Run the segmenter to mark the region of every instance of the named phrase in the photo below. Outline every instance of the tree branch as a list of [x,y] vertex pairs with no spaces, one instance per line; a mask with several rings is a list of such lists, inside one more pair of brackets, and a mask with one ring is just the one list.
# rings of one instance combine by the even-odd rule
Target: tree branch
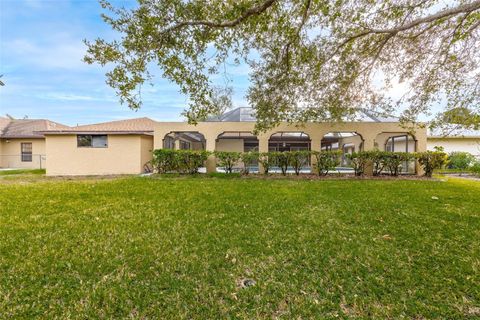
[[460,29],[463,25],[468,16],[472,13],[471,12],[467,12],[466,14],[462,16],[460,20],[457,24],[452,32],[450,41],[444,51],[445,51],[445,57],[444,62],[445,64],[447,57],[448,59],[448,53],[451,47],[454,43],[455,42],[455,38],[457,35]]
[[350,37],[343,41],[338,47],[339,50],[341,48],[351,41],[365,36],[371,34],[390,34],[395,35],[400,32],[408,30],[413,28],[419,25],[436,21],[445,18],[449,17],[463,13],[469,13],[480,9],[480,0],[477,0],[469,4],[460,5],[456,7],[444,10],[432,15],[414,20],[406,24],[401,25],[397,27],[388,29],[368,29],[364,31]]
[[297,29],[295,34],[294,39],[290,40],[285,46],[283,50],[282,58],[286,58],[286,66],[288,70],[289,68],[289,64],[290,48],[293,43],[296,39],[300,38],[300,34],[308,18],[308,12],[310,9],[311,4],[311,0],[306,0],[305,7],[303,12],[301,21]]
[[161,31],[162,34],[166,33],[189,26],[205,26],[213,28],[226,28],[233,27],[239,24],[251,16],[258,15],[264,12],[276,2],[279,0],[266,0],[266,1],[247,10],[239,17],[237,19],[220,22],[209,21],[205,20],[189,21],[180,22],[176,24]]
[[480,27],[480,21],[479,21],[476,23],[467,30],[466,33],[468,34],[470,33],[477,28]]
[[371,62],[363,69],[359,72],[359,75],[366,71],[371,72],[372,69],[375,64],[376,63],[388,41],[395,35],[393,34],[387,34],[385,37],[375,49],[372,53],[376,51],[376,53]]
[[469,13],[476,10],[480,10],[480,0],[477,0],[469,4],[460,5],[456,7],[444,10],[432,15],[414,20],[409,23],[394,28],[388,29],[372,29],[367,32],[376,34],[383,33],[387,33],[394,34],[411,29],[421,24],[423,24],[436,21],[437,20],[464,13]]

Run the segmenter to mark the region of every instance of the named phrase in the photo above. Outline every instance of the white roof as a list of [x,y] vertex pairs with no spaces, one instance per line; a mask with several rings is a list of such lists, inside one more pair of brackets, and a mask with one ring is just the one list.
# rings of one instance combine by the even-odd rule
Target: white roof
[[[229,111],[219,116],[214,116],[207,118],[206,122],[256,122],[256,117],[253,108],[249,107],[239,107]],[[393,117],[385,117],[372,111],[368,111],[364,109],[359,109],[359,121],[364,122],[398,122],[400,119]]]
[[453,129],[446,132],[441,129],[437,128],[433,129],[429,129],[428,132],[428,137],[433,138],[480,138],[480,130],[457,129]]

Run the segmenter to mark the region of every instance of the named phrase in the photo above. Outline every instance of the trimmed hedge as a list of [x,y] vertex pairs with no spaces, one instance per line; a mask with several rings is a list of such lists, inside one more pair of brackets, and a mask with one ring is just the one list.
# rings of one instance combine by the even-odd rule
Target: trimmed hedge
[[178,151],[170,149],[158,149],[153,151],[153,158],[151,162],[154,169],[157,173],[166,173],[176,171],[178,166],[177,163],[177,155]]
[[234,165],[239,162],[241,158],[242,153],[240,152],[215,151],[214,154],[220,166],[223,167],[226,173],[232,173]]
[[445,166],[448,161],[448,157],[446,153],[437,151],[426,151],[428,152],[417,153],[417,158],[419,162],[422,166],[424,170],[424,176],[431,177],[435,169],[439,169]]
[[[224,168],[225,172],[231,174],[235,165],[242,161],[244,165],[243,174],[249,174],[251,166],[257,163],[263,166],[265,174],[269,173],[273,167],[278,167],[283,175],[287,174],[288,169],[292,168],[295,174],[299,175],[302,169],[308,165],[313,156],[316,161],[311,170],[319,175],[326,175],[340,163],[342,151],[300,151],[278,152],[235,152],[217,151],[213,153],[206,151],[159,149],[154,150],[152,164],[156,172],[160,173],[175,172],[192,174],[197,173],[199,168],[203,166],[209,155],[213,154],[216,158],[219,165]],[[367,167],[371,166],[375,175],[379,175],[386,171],[392,176],[396,176],[400,173],[404,163],[417,160],[424,170],[426,176],[431,177],[434,169],[441,168],[447,164],[447,156],[444,152],[430,151],[418,153],[386,152],[376,150],[356,152],[345,155],[354,171],[356,176],[364,175]]]
[[241,155],[241,160],[244,164],[244,168],[243,173],[247,175],[250,173],[250,166],[251,166],[257,163],[259,160],[260,155],[259,152],[251,151],[247,152],[243,152]]
[[203,166],[208,157],[212,153],[202,150],[183,150],[161,149],[155,149],[153,153],[152,165],[157,173],[166,173],[173,172],[193,174],[198,172],[199,168]]
[[267,157],[271,158],[274,165],[280,168],[282,175],[286,175],[290,161],[290,152],[280,152],[277,151],[273,152],[269,152]]
[[384,160],[385,166],[388,170],[389,171],[391,176],[398,176],[398,175],[401,170],[404,163],[415,159],[415,155],[411,153],[401,152],[389,152],[384,155]]
[[353,153],[345,155],[348,160],[349,160],[351,165],[354,170],[355,176],[362,176],[365,172],[366,168],[368,164],[371,160],[368,156],[368,153],[364,152],[353,152]]
[[293,169],[296,175],[299,175],[302,169],[308,164],[311,157],[312,153],[311,151],[291,151],[290,154],[289,160],[289,164]]
[[424,175],[428,177],[432,177],[433,170],[441,168],[447,164],[447,157],[446,153],[437,151],[429,151],[416,153],[394,152],[385,152],[374,150],[376,151],[370,151],[358,152],[347,155],[347,157],[351,162],[356,175],[363,175],[367,166],[371,165],[373,168],[373,175],[379,175],[386,170],[393,176],[397,176],[402,169],[402,165],[406,162],[417,160],[424,170]]
[[261,164],[264,170],[264,173],[267,174],[269,173],[270,169],[276,165],[275,160],[273,157],[269,156],[271,153],[267,152],[264,152],[259,154],[258,162]]
[[315,172],[319,175],[327,175],[331,169],[335,169],[340,163],[340,158],[343,152],[339,151],[314,151],[310,152],[315,156],[316,162],[313,168]]
[[186,150],[178,150],[177,158],[178,164],[178,170],[182,173],[186,173],[193,174],[198,173],[199,168],[204,166],[204,164],[210,154],[209,152],[201,150],[200,151]]

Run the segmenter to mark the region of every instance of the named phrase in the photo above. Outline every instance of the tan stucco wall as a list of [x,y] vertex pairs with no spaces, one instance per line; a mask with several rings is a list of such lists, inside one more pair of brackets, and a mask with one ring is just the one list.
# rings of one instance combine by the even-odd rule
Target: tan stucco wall
[[218,139],[216,143],[216,151],[226,151],[243,152],[244,150],[244,143],[243,139]]
[[[163,140],[166,134],[173,132],[192,131],[202,133],[206,140],[206,149],[210,151],[220,150],[243,151],[243,139],[227,140],[217,139],[220,134],[226,131],[234,131],[249,132],[253,131],[255,123],[251,122],[208,122],[200,123],[196,126],[181,122],[159,122],[155,127],[154,137],[138,135],[108,135],[108,148],[77,148],[76,135],[47,135],[44,151],[48,158],[47,167],[47,175],[90,175],[113,174],[136,174],[142,172],[144,164],[151,159],[151,149],[163,148]],[[399,123],[384,123],[353,122],[349,123],[308,123],[300,127],[285,123],[280,124],[277,128],[258,135],[260,152],[268,152],[268,138],[276,132],[303,131],[310,136],[313,150],[320,150],[320,143],[323,136],[329,132],[356,132],[364,138],[364,150],[373,150],[376,143],[382,146],[387,137],[407,132],[397,124]],[[417,151],[426,151],[426,129],[420,128],[414,132],[417,142]],[[216,170],[215,158],[211,155],[207,163],[207,170],[211,172]]]
[[[280,124],[277,128],[268,131],[259,135],[259,140],[268,141],[268,139],[274,132],[291,131],[302,131],[308,134],[313,141],[320,140],[326,133],[335,131],[342,132],[356,132],[362,136],[364,140],[373,142],[377,135],[383,132],[400,133],[404,133],[407,131],[401,127],[396,123],[350,122],[345,123],[338,123],[334,124],[328,123],[307,123],[303,126],[299,127],[285,123]],[[215,148],[215,141],[220,133],[227,131],[244,131],[248,132],[254,129],[255,122],[203,122],[193,126],[183,122],[158,122],[155,129],[155,148],[161,148],[163,137],[168,133],[173,131],[182,132],[188,131],[199,132],[203,134],[207,141],[207,149]],[[414,133],[417,140],[424,140],[423,146],[426,147],[426,129],[422,128],[418,128]]]
[[[216,145],[215,150],[218,151],[242,152],[244,151],[244,140],[242,139],[219,139],[216,141]],[[237,162],[235,166],[239,167],[243,166],[243,164],[241,161]]]
[[87,148],[77,147],[77,140],[76,135],[47,135],[46,140],[46,152],[48,157],[47,170],[47,175],[93,175],[116,174],[137,174],[143,172],[144,161],[149,158],[147,151],[153,143],[148,141],[152,137],[147,137],[143,139],[141,135],[108,135],[108,148]]
[[480,138],[462,138],[427,138],[427,146],[428,150],[434,150],[434,146],[439,146],[443,147],[445,152],[449,153],[455,151],[468,152],[475,156],[480,157]]
[[[34,139],[0,139],[0,167],[5,168],[21,168],[34,169],[45,168],[46,164],[46,156],[45,139],[41,138],[36,138]],[[21,143],[32,143],[32,162],[21,162]]]

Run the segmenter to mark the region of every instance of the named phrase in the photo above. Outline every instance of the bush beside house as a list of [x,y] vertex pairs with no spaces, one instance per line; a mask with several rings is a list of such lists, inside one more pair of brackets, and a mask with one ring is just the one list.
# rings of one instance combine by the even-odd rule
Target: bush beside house
[[480,161],[478,161],[474,163],[470,169],[471,172],[476,175],[480,177]]
[[210,154],[208,151],[180,150],[164,149],[158,149],[153,151],[152,165],[156,173],[166,173],[173,172],[193,174],[198,172],[199,168],[203,167],[205,162]]
[[[217,151],[213,153],[206,151],[159,149],[154,150],[152,164],[156,173],[164,173],[173,172],[193,174],[198,172],[209,156],[213,154],[216,158],[218,165],[224,169],[226,173],[231,174],[236,166],[243,164],[243,174],[249,174],[251,166],[258,164],[263,166],[266,175],[275,167],[279,168],[283,176],[291,168],[297,176],[310,163],[310,159],[314,158],[315,162],[311,170],[319,175],[326,175],[332,170],[339,165],[342,155],[342,151],[300,151],[278,152],[235,152]],[[398,176],[404,165],[417,160],[422,167],[427,177],[431,177],[435,169],[443,168],[448,162],[448,156],[442,151],[429,151],[417,153],[391,152],[377,151],[367,151],[355,152],[345,155],[356,176],[364,175],[367,167],[372,166],[373,174],[377,176],[386,172],[392,176]]]
[[477,162],[475,157],[471,154],[467,152],[451,152],[448,156],[448,161],[447,168],[450,169],[463,170],[467,170],[471,167]]

